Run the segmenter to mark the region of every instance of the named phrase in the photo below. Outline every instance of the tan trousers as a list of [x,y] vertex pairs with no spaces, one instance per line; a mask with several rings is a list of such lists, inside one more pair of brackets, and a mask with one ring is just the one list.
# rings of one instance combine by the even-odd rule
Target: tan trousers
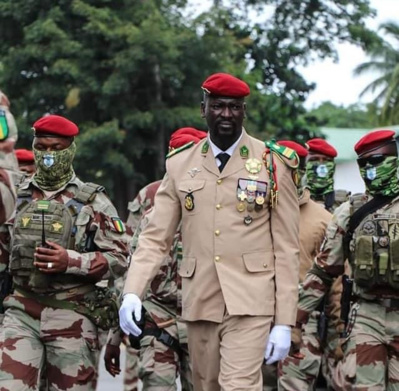
[[206,321],[187,322],[189,349],[192,364],[194,391],[262,391],[262,380],[261,367],[272,320],[271,316],[230,316],[226,314],[221,323]]

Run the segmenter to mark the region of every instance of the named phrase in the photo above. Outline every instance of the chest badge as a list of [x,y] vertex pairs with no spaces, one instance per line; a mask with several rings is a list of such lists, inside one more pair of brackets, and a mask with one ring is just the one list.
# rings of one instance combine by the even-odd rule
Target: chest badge
[[192,177],[190,178],[194,178],[200,171],[201,173],[201,170],[195,167],[188,171],[188,174]]
[[63,225],[61,223],[57,222],[56,222],[52,224],[52,229],[53,227],[54,232],[60,232],[61,228],[62,230]]
[[31,219],[30,217],[24,217],[20,220],[22,221],[22,225],[25,229],[27,227]]
[[194,197],[192,193],[190,191],[185,197],[185,206],[186,210],[191,211],[193,210],[195,206],[194,205]]
[[259,172],[261,171],[262,165],[262,164],[258,159],[254,158],[250,158],[249,160],[248,158],[245,164],[245,167],[249,174],[249,177],[252,179],[256,180],[258,177]]

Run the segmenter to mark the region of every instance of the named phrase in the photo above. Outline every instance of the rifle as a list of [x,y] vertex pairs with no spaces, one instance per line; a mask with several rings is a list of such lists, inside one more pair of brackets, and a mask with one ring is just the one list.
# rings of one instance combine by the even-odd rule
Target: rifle
[[8,271],[9,270],[6,270],[0,273],[0,313],[4,315],[4,309],[3,302],[6,297],[12,293],[12,288],[13,284],[12,277]]
[[341,336],[342,338],[346,338],[347,336],[347,328],[349,320],[349,316],[352,299],[353,281],[354,280],[348,277],[350,276],[344,275],[343,274],[342,282],[343,286],[343,290],[341,298],[341,315],[340,313],[341,318],[344,323],[345,327],[343,332]]

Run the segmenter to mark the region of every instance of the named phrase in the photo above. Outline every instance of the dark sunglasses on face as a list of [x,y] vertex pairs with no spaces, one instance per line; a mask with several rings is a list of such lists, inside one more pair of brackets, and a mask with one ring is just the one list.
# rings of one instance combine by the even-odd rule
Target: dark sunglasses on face
[[390,156],[391,155],[386,155],[380,154],[378,155],[373,155],[366,157],[357,159],[358,166],[361,168],[365,167],[368,164],[374,166],[375,166],[383,162],[386,158]]

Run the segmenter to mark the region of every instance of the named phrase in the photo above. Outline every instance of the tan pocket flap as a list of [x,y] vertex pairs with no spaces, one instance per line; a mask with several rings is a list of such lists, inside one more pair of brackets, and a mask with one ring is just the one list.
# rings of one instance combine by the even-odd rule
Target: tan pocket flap
[[179,185],[179,191],[185,192],[187,193],[194,192],[201,189],[205,186],[205,180],[184,180],[186,181],[182,181]]
[[243,259],[246,269],[250,272],[262,272],[267,271],[274,270],[274,264],[273,253],[269,252],[258,252],[254,253],[246,253],[242,255]]
[[181,277],[186,278],[192,277],[194,273],[196,265],[196,258],[192,257],[184,257],[178,272]]

